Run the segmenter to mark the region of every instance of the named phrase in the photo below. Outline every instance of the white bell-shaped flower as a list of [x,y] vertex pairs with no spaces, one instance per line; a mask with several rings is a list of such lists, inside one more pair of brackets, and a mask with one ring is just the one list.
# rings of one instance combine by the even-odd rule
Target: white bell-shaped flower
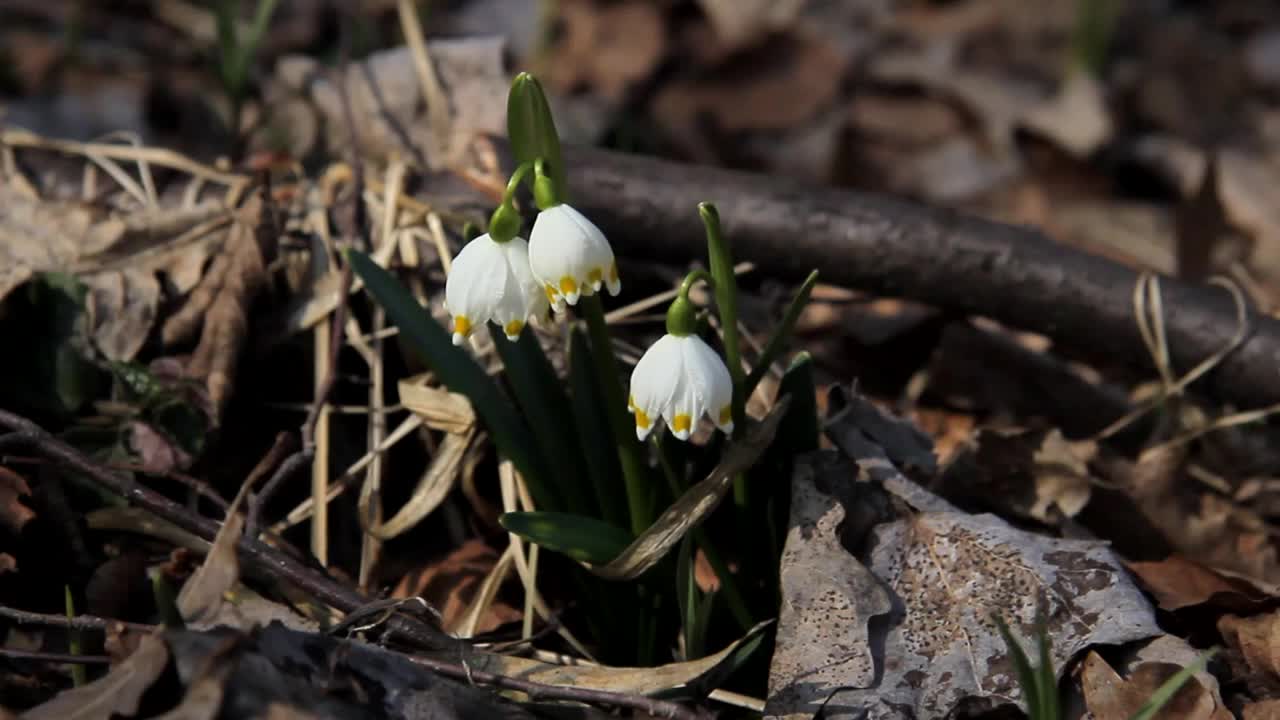
[[466,244],[454,260],[446,282],[445,307],[452,317],[453,327],[452,339],[455,345],[461,345],[474,329],[491,320],[499,324],[509,340],[516,340],[528,320],[536,318],[545,313],[548,303],[530,269],[528,243],[517,236],[506,242],[497,242],[488,234],[482,234]]
[[705,414],[726,434],[733,431],[732,405],[733,385],[728,369],[718,354],[705,342],[696,335],[666,334],[647,350],[633,370],[628,408],[634,414],[637,437],[643,441],[660,418],[665,419],[673,435],[683,441],[689,437],[696,422]]
[[537,215],[530,237],[529,246],[530,268],[545,292],[547,299],[557,312],[564,311],[565,304],[576,305],[581,295],[591,295],[606,286],[611,295],[617,295],[621,288],[616,261],[609,243],[599,228],[577,210],[566,204],[561,203],[546,208]]

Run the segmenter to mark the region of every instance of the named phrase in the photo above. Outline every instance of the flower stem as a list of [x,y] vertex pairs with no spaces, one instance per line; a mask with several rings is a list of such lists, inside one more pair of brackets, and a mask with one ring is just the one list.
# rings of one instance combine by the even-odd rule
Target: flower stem
[[[744,380],[738,334],[737,311],[737,289],[732,254],[722,232],[719,215],[715,205],[709,202],[701,202],[698,207],[706,232],[710,270],[714,280],[714,291],[719,314],[727,364],[734,387],[732,413],[735,427],[734,436],[739,437],[746,427],[745,414]],[[744,473],[739,473],[734,479],[734,504],[741,522],[745,517],[749,503]]]
[[632,532],[637,535],[643,533],[652,521],[649,490],[645,468],[641,458],[640,447],[627,411],[626,394],[620,379],[600,299],[595,295],[582,298],[578,307],[585,317],[592,346],[592,356],[618,453],[627,492]]

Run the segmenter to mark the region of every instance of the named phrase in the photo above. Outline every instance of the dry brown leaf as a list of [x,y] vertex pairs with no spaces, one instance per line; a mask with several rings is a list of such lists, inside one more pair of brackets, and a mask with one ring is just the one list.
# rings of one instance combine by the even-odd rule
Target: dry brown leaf
[[619,102],[631,87],[649,77],[666,51],[667,35],[661,7],[648,0],[628,0],[607,4],[594,3],[587,0],[568,0],[558,4],[563,33],[556,46],[554,62],[549,65],[550,80],[560,91],[569,91],[585,85],[591,87],[608,101]]
[[18,568],[16,559],[8,553],[0,552],[0,575],[7,573],[16,571]]
[[1056,524],[1079,513],[1090,500],[1092,486],[1088,463],[1097,452],[1096,442],[1068,442],[1058,430],[1006,430],[982,429],[973,437],[971,449],[960,453],[948,469],[945,481],[949,498],[960,494],[976,499],[987,498],[986,507],[995,507],[1050,524]]
[[381,540],[389,540],[414,527],[442,503],[453,489],[462,475],[465,459],[476,438],[476,430],[471,430],[461,435],[447,434],[440,444],[414,490],[408,502],[398,510],[394,516],[381,524],[364,528],[365,532]]
[[1273,699],[1254,702],[1244,706],[1242,713],[1243,720],[1280,720],[1280,700]]
[[748,44],[766,34],[785,29],[794,21],[805,4],[804,0],[699,0],[698,4],[709,19],[720,41],[730,50]]
[[47,702],[23,713],[22,720],[107,720],[119,716],[133,716],[137,711],[142,697],[168,665],[170,656],[167,645],[160,635],[152,634],[144,637],[138,649],[123,662],[115,666],[107,675],[86,685],[65,690]]
[[1218,628],[1230,651],[1226,656],[1235,677],[1243,679],[1255,696],[1273,696],[1280,691],[1280,610],[1266,614],[1250,617],[1228,615],[1218,619]]
[[[454,628],[464,616],[485,579],[501,555],[481,539],[473,538],[441,559],[404,576],[391,594],[397,598],[420,597],[441,613],[443,627]],[[519,610],[500,600],[488,604],[488,611],[480,620],[475,631],[479,633],[489,632],[504,624],[518,620],[523,616]]]
[[427,427],[457,435],[465,434],[475,426],[476,418],[470,402],[464,395],[450,392],[440,387],[428,385],[429,375],[421,374],[399,381],[398,385],[399,401],[405,408],[419,416]]
[[1275,588],[1265,588],[1248,579],[1213,569],[1176,553],[1160,561],[1126,563],[1129,568],[1155,597],[1161,608],[1170,611],[1192,606],[1206,605],[1238,612],[1256,609],[1280,595]]
[[1104,87],[1092,72],[1072,69],[1054,96],[1028,109],[1019,120],[1023,126],[1040,134],[1077,157],[1086,158],[1110,140],[1114,132],[1113,123],[1104,95]]
[[153,475],[165,475],[174,471],[186,470],[192,464],[193,458],[179,446],[149,424],[142,421],[133,421],[128,424],[129,432],[129,448],[137,457],[140,462],[140,471]]
[[200,340],[187,366],[187,375],[204,380],[214,411],[214,421],[218,421],[230,398],[234,376],[239,357],[247,338],[249,313],[253,302],[269,281],[267,267],[276,252],[278,230],[272,214],[272,204],[265,199],[265,190],[259,189],[238,211],[221,253],[181,309],[165,322],[162,333],[164,344],[169,345],[185,340],[200,329]]
[[[1101,656],[1091,650],[1080,667],[1080,680],[1086,705],[1095,720],[1128,720],[1162,684],[1182,668],[1179,664],[1148,662],[1139,665],[1125,677],[1121,677]],[[1181,720],[1230,720],[1232,715],[1215,697],[1215,690],[1206,688],[1198,679],[1192,679],[1185,684],[1161,711],[1161,717],[1177,718]]]
[[131,361],[142,348],[154,323],[161,298],[161,286],[152,271],[139,269],[127,269],[122,271],[98,273],[82,278],[89,291],[86,301],[86,309],[95,347],[110,361]]
[[218,615],[226,593],[238,582],[240,569],[237,551],[245,523],[245,516],[238,511],[246,493],[243,487],[238,496],[232,503],[208,553],[201,565],[182,587],[177,598],[177,606],[184,620],[190,625],[197,626],[211,624]]
[[28,522],[34,518],[36,514],[33,510],[22,503],[21,498],[30,497],[31,491],[24,478],[15,472],[4,467],[0,467],[0,527],[4,527],[13,534],[19,534]]

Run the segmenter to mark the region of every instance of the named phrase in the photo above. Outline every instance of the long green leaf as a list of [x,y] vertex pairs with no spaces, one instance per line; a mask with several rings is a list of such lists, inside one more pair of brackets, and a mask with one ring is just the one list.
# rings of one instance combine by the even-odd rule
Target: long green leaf
[[781,321],[767,342],[754,367],[743,382],[743,395],[748,398],[768,371],[769,367],[779,354],[788,339],[801,312],[807,303],[819,275],[818,271],[814,269],[802,284],[786,311]]
[[353,250],[347,252],[348,260],[368,291],[386,311],[410,349],[417,353],[447,388],[468,398],[483,421],[499,451],[512,462],[525,478],[535,502],[541,507],[556,507],[554,488],[546,481],[549,476],[534,444],[529,427],[494,382],[467,351],[453,345],[450,336],[394,277],[362,253]]
[[1040,717],[1044,720],[1058,720],[1060,713],[1060,701],[1055,670],[1054,671],[1051,654],[1051,641],[1049,635],[1047,622],[1042,609],[1037,615],[1037,630],[1039,653],[1039,663],[1036,671],[1039,675],[1039,681],[1041,710]]
[[517,164],[535,161],[540,158],[550,165],[551,177],[556,187],[557,196],[562,202],[567,201],[567,185],[559,138],[546,96],[538,80],[530,73],[520,73],[513,81],[509,95],[507,109],[508,135]]
[[1002,618],[993,615],[992,619],[995,623],[1009,650],[1023,695],[1027,711],[1032,720],[1048,720],[1040,715],[1042,706],[1041,693],[1038,676],[1033,670],[1026,654],[1021,646],[1012,635],[1008,627]]
[[571,332],[569,346],[569,380],[573,411],[580,443],[602,518],[616,525],[625,526],[628,521],[624,486],[618,482],[621,475],[620,467],[608,428],[609,421],[602,396],[593,374],[594,361],[585,334],[576,326]]
[[633,538],[621,528],[594,518],[566,513],[537,511],[533,512],[512,512],[503,514],[500,518],[500,524],[507,530],[543,547],[566,555],[576,560],[589,563],[606,563],[624,550]]
[[1128,720],[1151,720],[1178,692],[1184,684],[1205,667],[1208,662],[1217,652],[1217,648],[1209,650],[1202,654],[1193,662],[1179,671],[1164,682]]
[[510,342],[496,326],[491,334],[504,366],[510,386],[521,409],[531,425],[534,437],[553,475],[556,498],[564,504],[541,508],[548,510],[565,510],[581,514],[596,514],[592,501],[593,490],[587,486],[583,473],[585,465],[576,437],[577,431],[569,400],[559,378],[532,331],[523,332],[516,342]]
[[697,642],[699,634],[697,624],[700,593],[697,586],[694,574],[694,556],[692,536],[687,534],[682,540],[678,554],[676,577],[676,592],[685,643],[685,660],[701,657],[702,647]]

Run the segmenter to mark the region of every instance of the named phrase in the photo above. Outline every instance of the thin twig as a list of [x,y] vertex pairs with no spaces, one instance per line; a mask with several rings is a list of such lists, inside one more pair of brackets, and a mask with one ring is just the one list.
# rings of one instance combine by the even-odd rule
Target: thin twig
[[[195,514],[179,504],[147,488],[129,476],[102,466],[24,417],[0,409],[0,426],[14,431],[11,435],[0,437],[0,443],[17,435],[26,446],[78,473],[101,487],[203,539],[212,542],[221,526],[218,522]],[[368,600],[349,587],[310,567],[252,536],[246,535],[237,543],[243,562],[255,572],[290,583],[316,599],[342,612],[348,612],[365,604]],[[437,648],[454,646],[457,641],[411,618],[396,616],[389,624],[392,635],[407,643]]]
[[69,618],[64,614],[50,614],[27,611],[0,605],[0,617],[12,620],[19,624],[82,630],[91,630],[106,631],[114,627],[119,627],[140,632],[149,632],[155,627],[148,624],[130,622],[81,614]]
[[0,646],[0,656],[24,660],[42,661],[65,664],[98,665],[108,665],[112,662],[110,657],[103,655],[79,655],[75,654],[20,650]]
[[548,699],[553,700],[564,700],[638,710],[654,716],[674,720],[702,720],[708,716],[675,703],[641,696],[593,689],[544,684],[496,674],[441,660],[419,656],[409,656],[410,660],[441,675],[477,684],[523,692],[532,700]]
[[283,481],[290,473],[282,473],[287,462],[300,456],[296,453],[286,459],[286,454],[292,450],[295,442],[292,434],[283,432],[278,434],[270,450],[254,467],[246,481],[251,489],[269,472],[275,471],[270,479],[260,492],[253,494],[249,499],[246,522],[246,534],[256,536],[262,508]]

